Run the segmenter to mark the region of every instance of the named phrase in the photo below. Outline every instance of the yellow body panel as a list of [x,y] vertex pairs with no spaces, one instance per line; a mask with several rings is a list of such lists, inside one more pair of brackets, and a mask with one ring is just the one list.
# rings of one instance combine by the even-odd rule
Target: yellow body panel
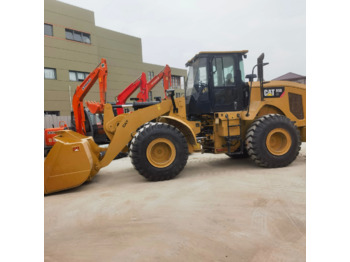
[[[241,133],[241,128],[239,127],[240,121],[241,111],[236,112],[221,112],[215,114],[214,126],[213,130],[215,153],[224,153],[228,152],[227,141],[226,143],[225,137],[229,135],[232,136],[239,136]],[[237,143],[233,143],[230,149],[231,152],[235,151],[239,147],[240,143],[236,142]]]
[[188,121],[186,117],[186,106],[184,97],[175,98],[175,102],[177,109],[175,113],[172,106],[171,110],[169,111],[169,115],[160,117],[157,121],[165,122],[174,126],[178,128],[182,133],[185,137],[187,141],[189,153],[198,152],[196,151],[201,151],[201,147],[199,143],[197,143],[196,139],[196,135],[200,132],[201,128],[200,121]]
[[[251,91],[251,101],[250,105],[249,116],[246,116],[245,110],[242,114],[242,120],[249,121],[253,121],[257,116],[261,116],[266,114],[277,113],[282,114],[289,118],[292,121],[294,121],[300,132],[301,136],[301,141],[306,142],[306,85],[298,83],[289,81],[271,81],[264,84],[264,88],[275,87],[285,87],[285,92],[283,96],[279,98],[264,98],[264,101],[261,101],[260,87],[258,82],[254,82]],[[303,118],[298,118],[291,112],[289,100],[289,93],[293,94],[300,95],[302,99]]]

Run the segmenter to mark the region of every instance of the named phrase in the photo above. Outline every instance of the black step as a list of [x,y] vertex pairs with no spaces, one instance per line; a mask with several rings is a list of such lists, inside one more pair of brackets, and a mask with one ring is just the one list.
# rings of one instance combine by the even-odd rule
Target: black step
[[226,136],[224,137],[226,141],[239,140],[241,140],[241,136],[239,135],[235,135],[237,136]]

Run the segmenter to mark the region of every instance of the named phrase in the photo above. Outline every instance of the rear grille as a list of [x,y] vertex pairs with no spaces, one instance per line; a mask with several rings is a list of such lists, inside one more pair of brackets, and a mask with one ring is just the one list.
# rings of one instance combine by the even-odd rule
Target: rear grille
[[296,116],[296,118],[300,119],[304,119],[304,113],[302,101],[302,96],[298,94],[290,93],[289,94],[289,105],[291,113]]

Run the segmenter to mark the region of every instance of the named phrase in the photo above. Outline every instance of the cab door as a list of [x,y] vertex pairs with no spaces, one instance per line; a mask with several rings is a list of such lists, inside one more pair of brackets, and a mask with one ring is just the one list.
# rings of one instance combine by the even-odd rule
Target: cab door
[[211,95],[212,99],[211,101],[214,112],[237,111],[242,109],[242,104],[243,100],[242,93],[242,89],[243,85],[241,73],[238,62],[234,55],[222,55],[213,57],[211,61]]

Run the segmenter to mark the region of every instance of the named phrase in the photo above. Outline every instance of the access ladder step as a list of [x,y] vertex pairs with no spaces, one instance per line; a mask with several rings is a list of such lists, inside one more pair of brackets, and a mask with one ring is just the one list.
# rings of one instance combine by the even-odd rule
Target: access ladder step
[[234,136],[226,136],[223,138],[227,141],[239,140],[241,143],[241,139],[242,140],[240,135],[236,135]]

